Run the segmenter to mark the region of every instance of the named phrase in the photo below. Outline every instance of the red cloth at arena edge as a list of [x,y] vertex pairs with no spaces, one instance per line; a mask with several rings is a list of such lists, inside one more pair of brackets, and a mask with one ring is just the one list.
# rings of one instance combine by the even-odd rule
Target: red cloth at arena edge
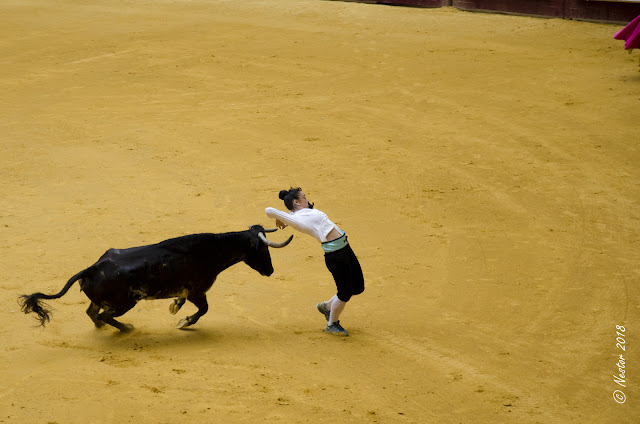
[[629,49],[640,48],[640,14],[621,30],[614,35],[614,39],[623,40],[625,41],[625,49],[628,50]]

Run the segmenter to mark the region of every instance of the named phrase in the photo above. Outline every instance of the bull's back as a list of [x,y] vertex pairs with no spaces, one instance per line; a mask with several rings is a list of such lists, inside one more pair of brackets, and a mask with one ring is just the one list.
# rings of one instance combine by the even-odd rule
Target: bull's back
[[110,249],[93,265],[86,270],[81,285],[82,289],[93,302],[100,304],[105,302],[122,301],[123,296],[136,301],[143,299],[154,299],[180,297],[186,297],[192,281],[198,281],[204,278],[199,274],[197,265],[193,263],[190,256],[180,252],[176,252],[158,245],[152,245],[125,249]]

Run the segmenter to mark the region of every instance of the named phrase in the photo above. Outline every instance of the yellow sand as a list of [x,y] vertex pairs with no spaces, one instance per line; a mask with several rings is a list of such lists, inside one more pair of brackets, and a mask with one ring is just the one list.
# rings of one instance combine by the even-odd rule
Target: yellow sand
[[[421,9],[321,1],[20,0],[0,3],[0,377],[0,423],[519,423],[628,423],[640,415],[639,352],[640,211],[640,78],[636,62],[612,36],[620,26],[463,12],[451,8]],[[188,303],[176,318],[168,313],[169,300],[144,301],[122,318],[137,329],[124,337],[111,328],[96,330],[84,312],[89,302],[76,286],[55,302],[52,322],[44,329],[18,309],[17,295],[39,291],[56,294],[72,275],[95,262],[105,250],[148,244],[183,234],[242,230],[253,224],[273,226],[263,213],[266,206],[282,207],[276,192],[297,185],[347,233],[364,269],[368,289],[350,302],[340,320],[352,335],[345,339],[327,335],[315,304],[334,294],[334,285],[316,241],[299,233],[288,248],[272,251],[275,275],[265,279],[242,263],[222,274],[208,294],[211,310],[189,331],[176,330],[177,321],[196,309]],[[619,353],[628,360],[627,389],[613,383]],[[616,324],[625,326],[626,353],[616,347]],[[612,397],[617,388],[629,397],[621,406]],[[291,229],[269,235],[275,241],[285,240]]]

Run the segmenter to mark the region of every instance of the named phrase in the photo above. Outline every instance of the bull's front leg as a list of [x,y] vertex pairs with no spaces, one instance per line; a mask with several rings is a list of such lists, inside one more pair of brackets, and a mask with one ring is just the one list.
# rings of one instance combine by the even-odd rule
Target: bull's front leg
[[174,298],[169,307],[171,313],[175,315],[181,308],[185,303],[186,299],[187,298],[180,297],[175,299]]
[[191,302],[197,307],[198,307],[198,311],[194,315],[186,317],[180,321],[177,328],[182,329],[192,325],[196,323],[202,315],[203,316],[208,310],[208,304],[205,293],[201,293],[203,294],[195,295],[189,294],[187,299]]

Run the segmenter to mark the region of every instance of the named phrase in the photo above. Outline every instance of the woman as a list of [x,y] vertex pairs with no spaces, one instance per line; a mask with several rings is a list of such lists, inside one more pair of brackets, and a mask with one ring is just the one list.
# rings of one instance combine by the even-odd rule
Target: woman
[[332,274],[337,287],[337,293],[329,301],[318,303],[316,306],[319,312],[323,313],[327,321],[325,332],[346,337],[348,333],[340,324],[339,317],[351,297],[364,292],[364,280],[362,271],[357,258],[349,245],[345,232],[340,230],[328,217],[325,213],[312,208],[314,205],[309,203],[301,188],[293,188],[280,191],[279,196],[289,211],[289,214],[268,206],[265,211],[268,216],[276,220],[277,227],[283,229],[288,226],[313,237],[320,242],[325,253],[325,262],[327,267]]

